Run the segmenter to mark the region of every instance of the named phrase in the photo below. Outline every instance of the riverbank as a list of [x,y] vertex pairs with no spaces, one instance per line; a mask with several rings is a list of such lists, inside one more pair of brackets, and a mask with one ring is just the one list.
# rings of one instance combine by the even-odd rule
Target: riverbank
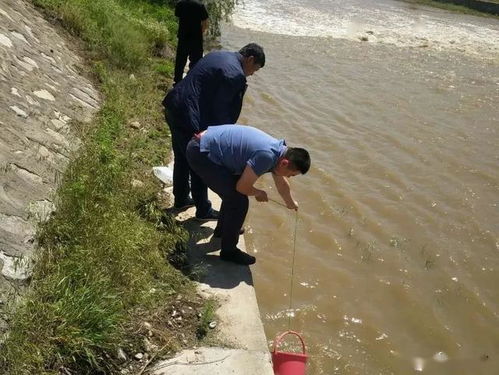
[[[172,358],[152,364],[149,371],[151,375],[165,375],[173,373],[177,375],[204,375],[208,374],[219,375],[233,374],[244,375],[273,375],[271,360],[257,302],[252,274],[250,267],[224,262],[219,260],[220,239],[212,237],[216,222],[201,223],[193,219],[196,210],[192,207],[176,215],[176,220],[184,225],[191,235],[186,248],[189,262],[199,276],[196,285],[197,292],[208,300],[215,301],[217,306],[212,317],[210,332],[213,345],[202,344],[198,347],[184,350]],[[209,198],[216,209],[220,207],[221,199],[209,190]],[[238,246],[241,250],[246,251],[244,236],[240,236]],[[171,193],[171,186],[167,190]]]
[[476,15],[485,16],[499,17],[499,1],[461,0],[404,0],[404,1],[412,3],[437,7],[443,9],[454,11],[467,14],[472,14]]
[[[89,68],[87,74],[102,94],[101,109],[88,124],[68,120],[73,139],[80,138],[82,143],[77,154],[72,152],[65,172],[59,178],[60,185],[53,199],[56,210],[38,229],[36,239],[37,251],[26,291],[8,304],[8,332],[1,339],[0,369],[3,374],[118,373],[138,373],[152,357],[159,358],[203,342],[213,307],[197,295],[186,260],[185,249],[188,232],[163,210],[156,196],[161,187],[151,173],[151,166],[164,164],[169,154],[169,133],[163,119],[160,102],[171,80],[176,21],[171,8],[147,1],[107,0],[96,2],[73,0],[35,0],[37,4],[56,29],[47,28],[46,32],[56,33],[77,44]],[[20,9],[14,5],[20,0],[9,0],[9,8]],[[173,309],[178,312],[173,320]],[[42,47],[51,51],[51,45]],[[7,17],[4,10],[0,17]]]
[[47,220],[54,208],[52,196],[71,156],[76,152],[81,143],[77,135],[71,131],[70,123],[78,121],[84,128],[98,110],[101,102],[99,93],[94,85],[85,75],[86,68],[74,47],[70,49],[66,39],[53,32],[49,23],[28,3],[20,1],[0,1],[0,103],[0,201],[0,339],[9,325],[4,313],[12,299],[23,291],[30,277],[30,261],[35,250],[34,242],[38,223]]

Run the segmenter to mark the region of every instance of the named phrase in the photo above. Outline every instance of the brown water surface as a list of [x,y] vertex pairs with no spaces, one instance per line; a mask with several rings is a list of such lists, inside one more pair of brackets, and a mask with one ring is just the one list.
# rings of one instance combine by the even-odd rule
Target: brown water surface
[[[251,78],[240,123],[251,124],[287,141],[289,145],[304,146],[311,152],[313,166],[309,174],[290,179],[299,207],[297,222],[294,212],[273,203],[251,202],[246,239],[249,251],[256,253],[257,263],[253,268],[257,294],[269,343],[278,332],[288,329],[290,281],[295,222],[297,226],[291,328],[304,333],[311,355],[308,374],[499,374],[499,59],[451,51],[322,37],[280,35],[226,25],[222,41],[224,48],[235,50],[249,41],[256,41],[265,46],[268,64]],[[270,177],[266,176],[260,185],[275,199],[279,199]]]

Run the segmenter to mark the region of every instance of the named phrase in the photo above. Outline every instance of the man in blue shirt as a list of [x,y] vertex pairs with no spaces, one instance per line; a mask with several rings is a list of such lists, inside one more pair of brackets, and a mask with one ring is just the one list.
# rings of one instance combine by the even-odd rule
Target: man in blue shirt
[[220,215],[214,235],[222,237],[220,259],[244,265],[249,265],[255,263],[255,258],[237,248],[238,238],[248,210],[248,196],[255,196],[256,201],[263,202],[268,201],[267,192],[254,187],[255,182],[264,173],[271,172],[278,192],[289,209],[297,209],[298,205],[291,194],[288,178],[300,174],[304,174],[309,170],[311,161],[309,154],[305,149],[287,147],[285,141],[276,139],[258,129],[249,126],[237,125],[212,126],[195,136],[188,144],[186,152],[188,163],[198,176],[214,191],[221,197],[222,201]]
[[[222,124],[232,124],[236,122],[240,114],[243,98],[247,87],[246,78],[265,65],[265,55],[262,47],[254,43],[250,43],[242,48],[239,52],[221,51],[212,52],[203,57],[186,76],[168,93],[163,101],[166,119],[171,131],[174,157],[173,192],[175,199],[174,206],[178,208],[196,204],[196,218],[201,219],[217,219],[217,213],[212,208],[207,196],[207,187],[199,177],[190,170],[185,155],[187,144],[193,135],[211,126]],[[188,197],[191,190],[194,202]],[[192,182],[189,187],[189,174]]]

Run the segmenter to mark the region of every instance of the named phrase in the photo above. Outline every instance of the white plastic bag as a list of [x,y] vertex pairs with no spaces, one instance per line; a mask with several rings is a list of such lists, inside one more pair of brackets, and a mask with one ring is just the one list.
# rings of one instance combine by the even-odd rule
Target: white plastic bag
[[153,172],[155,176],[165,184],[168,185],[172,185],[173,181],[173,169],[167,166],[156,166],[158,167],[153,167]]

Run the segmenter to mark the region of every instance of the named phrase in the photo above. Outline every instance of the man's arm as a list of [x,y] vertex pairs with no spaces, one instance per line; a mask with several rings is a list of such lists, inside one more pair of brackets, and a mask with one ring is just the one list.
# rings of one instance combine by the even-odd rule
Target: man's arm
[[247,89],[247,84],[243,81],[239,86],[238,90],[233,97],[232,103],[231,106],[231,110],[232,110],[230,115],[232,119],[232,123],[236,123],[242,110],[243,100],[244,95]]
[[186,105],[185,112],[186,120],[186,124],[184,124],[184,129],[190,133],[193,134],[197,133],[201,130],[200,125],[199,103],[195,101],[189,101]]
[[264,202],[268,201],[267,193],[265,191],[258,189],[253,186],[259,177],[248,164],[244,170],[236,185],[236,190],[240,193],[249,196],[255,196],[257,201]]
[[272,173],[273,179],[278,192],[286,204],[287,208],[298,210],[298,204],[292,196],[288,179],[286,177],[275,175],[277,174]]
[[216,93],[212,96],[212,121],[216,124],[232,124],[236,123],[240,113],[242,105],[242,100],[246,85],[240,78],[231,78],[225,77],[218,80]]

